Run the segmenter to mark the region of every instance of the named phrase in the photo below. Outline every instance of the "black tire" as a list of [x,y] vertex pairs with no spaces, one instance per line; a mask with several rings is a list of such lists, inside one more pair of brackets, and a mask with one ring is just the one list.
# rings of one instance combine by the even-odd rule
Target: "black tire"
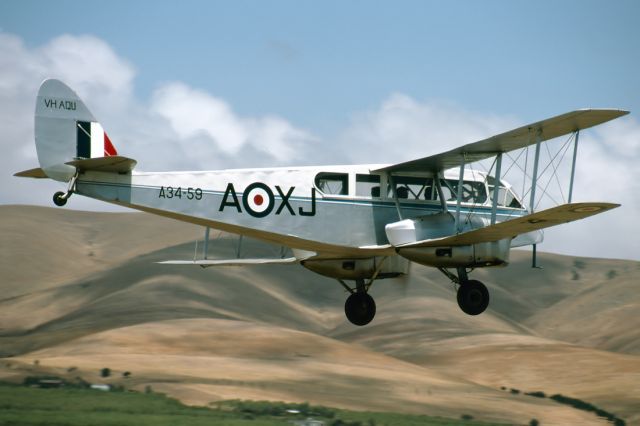
[[53,201],[56,206],[64,206],[67,202],[67,198],[64,197],[65,193],[60,191],[55,193],[53,197]]
[[485,311],[489,304],[490,298],[489,292],[485,285],[479,281],[475,280],[469,280],[460,286],[457,293],[457,301],[459,306],[462,311],[469,315],[478,315]]
[[354,325],[363,326],[371,322],[375,316],[376,310],[376,305],[374,299],[369,294],[362,292],[357,292],[350,295],[345,302],[345,313],[348,320]]

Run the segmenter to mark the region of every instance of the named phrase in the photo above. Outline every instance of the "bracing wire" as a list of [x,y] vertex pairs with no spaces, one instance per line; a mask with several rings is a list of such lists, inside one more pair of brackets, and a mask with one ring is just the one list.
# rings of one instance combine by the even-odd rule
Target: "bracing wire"
[[[549,178],[545,186],[539,199],[534,208],[537,209],[540,203],[545,195],[551,199],[554,204],[559,204],[547,191],[550,184],[555,176],[557,181],[557,169],[555,166],[555,161],[558,156],[561,152],[563,153],[558,163],[559,165],[565,155],[567,151],[569,146],[569,142],[572,140],[572,136],[570,136],[559,149],[557,153],[550,159],[549,164],[545,168],[541,174],[540,179],[550,167],[553,166],[553,173]],[[562,191],[560,187],[561,196],[563,200],[565,199]],[[551,158],[551,154],[549,150],[549,155]]]

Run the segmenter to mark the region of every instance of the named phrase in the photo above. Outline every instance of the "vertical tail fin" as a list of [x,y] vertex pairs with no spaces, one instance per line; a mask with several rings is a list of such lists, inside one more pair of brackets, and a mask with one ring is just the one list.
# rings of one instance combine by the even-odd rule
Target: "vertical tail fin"
[[76,167],[66,164],[72,161],[113,156],[117,156],[117,151],[101,125],[74,91],[61,81],[54,79],[48,79],[43,82],[39,90],[36,103],[35,118],[35,140],[37,153],[41,169],[50,178],[61,181],[69,181],[76,172]]

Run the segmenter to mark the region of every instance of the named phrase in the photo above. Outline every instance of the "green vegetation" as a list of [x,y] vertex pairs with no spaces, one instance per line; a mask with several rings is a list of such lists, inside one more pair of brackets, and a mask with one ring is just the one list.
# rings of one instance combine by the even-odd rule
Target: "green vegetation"
[[[83,388],[81,384],[54,389],[47,389],[0,383],[0,425],[32,426],[41,425],[55,426],[130,425],[143,426],[186,425],[193,426],[219,424],[234,426],[265,426],[289,424],[293,420],[300,420],[309,417],[323,421],[326,426],[361,426],[402,425],[407,426],[430,425],[489,425],[475,420],[458,420],[407,414],[387,413],[355,412],[324,407],[277,402],[225,401],[217,403],[215,408],[195,407],[186,406],[175,400],[158,393],[118,392],[108,392]],[[41,378],[30,378],[29,382],[33,387]]]
[[[561,394],[556,394],[551,396],[548,396],[548,398],[562,404],[569,405],[577,409],[585,411],[592,412],[598,416],[603,418],[611,422],[617,426],[623,426],[627,423],[613,414],[594,405],[576,398],[568,397]],[[524,395],[541,398],[547,397],[544,392],[538,391],[533,392],[524,392]],[[513,388],[510,390],[512,394],[519,394],[520,391]],[[536,419],[532,419],[530,423],[540,424]],[[507,388],[502,385],[501,390],[507,390]]]
[[574,280],[575,281],[580,279],[580,276],[576,269],[572,270],[572,280]]
[[585,269],[586,265],[585,260],[575,259],[573,263],[575,268],[580,269]]
[[612,423],[617,426],[623,426],[626,424],[623,420],[616,417],[615,415],[597,407],[590,403],[580,400],[580,399],[568,397],[560,394],[556,394],[549,397],[551,399],[557,402],[568,405],[573,406],[574,408],[595,413],[598,416],[606,419]]
[[313,406],[306,403],[301,404],[265,401],[248,401],[233,400],[229,401],[223,401],[216,404],[217,410],[241,413],[247,418],[257,419],[266,416],[283,419],[285,417],[290,420],[297,417],[286,416],[287,412],[293,410],[299,412],[299,419],[313,418],[324,422],[326,426],[410,426],[432,425],[436,426],[457,425],[486,425],[493,424],[476,421],[472,421],[473,417],[467,414],[463,414],[460,420],[409,414],[373,412],[358,412],[318,406]]

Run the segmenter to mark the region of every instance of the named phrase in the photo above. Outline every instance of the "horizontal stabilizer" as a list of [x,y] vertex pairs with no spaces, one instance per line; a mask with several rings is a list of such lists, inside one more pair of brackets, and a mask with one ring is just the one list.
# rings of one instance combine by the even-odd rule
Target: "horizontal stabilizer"
[[43,168],[35,168],[33,169],[26,170],[19,172],[15,173],[13,176],[19,177],[40,178],[46,178],[48,177],[42,169]]
[[509,238],[513,238],[519,235],[553,226],[578,220],[619,207],[619,204],[593,202],[589,203],[577,203],[565,204],[552,208],[492,225],[456,235],[414,242],[397,246],[396,248],[436,247],[470,245],[478,243],[491,242]]
[[242,259],[213,259],[191,260],[173,260],[158,262],[159,264],[172,265],[194,265],[203,267],[222,266],[246,266],[255,265],[278,264],[291,264],[298,263],[300,260],[294,257],[290,257],[288,258],[264,258]]
[[136,160],[129,158],[115,155],[115,156],[100,157],[70,161],[65,163],[65,164],[76,167],[78,169],[82,172],[87,171],[115,172],[120,173],[127,173],[134,169],[137,162]]

